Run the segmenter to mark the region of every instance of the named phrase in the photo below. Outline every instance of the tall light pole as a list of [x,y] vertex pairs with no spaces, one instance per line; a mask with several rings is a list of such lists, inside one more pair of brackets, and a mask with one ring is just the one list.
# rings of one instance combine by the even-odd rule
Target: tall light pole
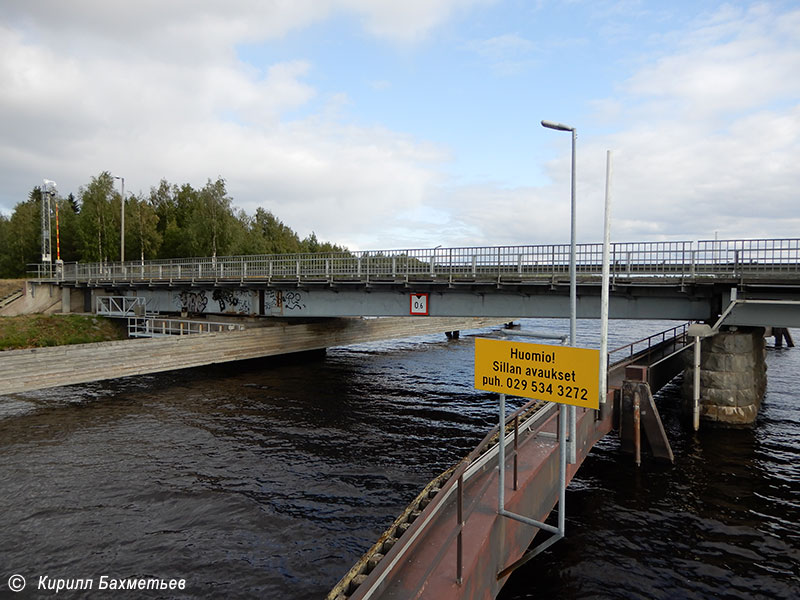
[[[570,255],[570,346],[574,347],[576,343],[577,300],[576,283],[576,129],[570,126],[542,119],[541,123],[543,127],[561,131],[569,131],[572,135],[571,182],[571,222]],[[572,464],[576,462],[575,436],[576,432],[576,425],[575,406],[568,406],[570,428],[569,461]]]
[[125,239],[125,198],[124,177],[118,176],[113,176],[113,178],[121,180],[121,234],[120,251],[121,263],[124,263],[125,259],[124,255]]
[[49,263],[49,269],[52,265],[51,236],[51,222],[50,218],[51,208],[51,198],[55,202],[57,183],[48,179],[44,179],[41,194],[41,233],[42,237],[41,248],[42,264]]
[[542,120],[541,124],[546,128],[562,131],[569,131],[572,135],[571,183],[571,225],[570,248],[570,346],[575,346],[576,340],[576,229],[576,128],[558,123]]

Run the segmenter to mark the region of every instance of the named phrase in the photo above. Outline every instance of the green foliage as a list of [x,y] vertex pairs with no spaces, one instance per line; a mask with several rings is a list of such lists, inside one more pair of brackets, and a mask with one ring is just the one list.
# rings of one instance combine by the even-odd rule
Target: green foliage
[[[251,254],[280,254],[304,252],[344,252],[345,248],[318,240],[314,232],[301,241],[297,234],[266,208],[259,207],[252,216],[234,207],[224,179],[218,178],[197,189],[188,184],[175,185],[163,180],[147,196],[125,195],[125,258],[129,261],[170,258]],[[105,170],[79,190],[78,199],[71,194],[65,198],[57,197],[53,207],[58,206],[61,259],[67,262],[119,261],[120,255],[121,196],[112,175]],[[34,187],[27,200],[18,203],[10,218],[0,215],[0,277],[15,277],[24,275],[27,265],[41,261],[41,188]],[[53,229],[52,254],[56,259],[55,211],[50,221]]]
[[25,274],[28,264],[41,262],[41,190],[38,186],[31,191],[28,199],[18,204],[15,209],[5,228],[3,255],[5,260],[0,263],[3,267],[2,275],[6,277],[19,277]]
[[[53,258],[57,258],[59,246],[60,248],[60,259],[66,262],[77,261],[81,256],[81,248],[79,230],[79,214],[73,209],[76,207],[74,197],[69,197],[65,199],[61,198],[56,198],[56,204],[58,208],[58,239],[56,239],[55,230],[52,242]],[[55,227],[56,222],[54,217],[51,226]]]
[[0,212],[0,274],[12,271],[12,263],[10,253],[10,220]]
[[92,177],[90,184],[79,191],[81,208],[78,228],[81,248],[81,260],[92,262],[119,260],[119,234],[120,224],[119,195],[115,199],[114,180],[109,172],[105,171],[96,177]]
[[256,212],[251,224],[250,231],[254,245],[253,254],[284,254],[302,252],[301,243],[298,235],[269,211],[259,207]]
[[345,252],[348,250],[345,247],[336,245],[328,242],[319,242],[313,230],[312,233],[301,242],[302,252],[313,253],[326,253]]
[[127,200],[125,214],[126,214],[125,229],[126,236],[125,241],[126,259],[143,261],[155,257],[162,241],[162,235],[158,230],[158,216],[155,209],[151,203],[143,197],[133,196]]

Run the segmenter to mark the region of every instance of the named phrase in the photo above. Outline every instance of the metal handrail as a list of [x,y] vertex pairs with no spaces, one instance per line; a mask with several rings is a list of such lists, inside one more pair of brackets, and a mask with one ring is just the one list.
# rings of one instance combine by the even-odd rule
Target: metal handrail
[[[413,279],[484,281],[547,279],[568,276],[570,249],[569,244],[535,245],[389,250],[188,258],[124,262],[64,263],[55,271],[50,263],[36,265],[31,275],[38,280],[63,282],[180,280],[203,281],[262,279],[298,281],[303,280],[407,281]],[[731,277],[761,274],[800,274],[800,238],[783,239],[704,240],[697,241],[628,242],[612,243],[610,254],[610,269],[614,280],[649,276],[690,278],[722,276]],[[579,244],[576,248],[576,269],[579,276],[600,275],[602,268],[602,244]]]
[[686,333],[692,322],[687,322],[632,342],[628,343],[607,352],[607,365],[612,365],[611,355],[617,353],[627,350],[627,356],[616,360],[616,363],[631,357],[640,352],[644,352],[645,348],[640,347],[646,343],[646,349],[649,354],[653,347],[666,341],[671,341],[676,345],[679,340],[686,339]]
[[227,322],[219,322],[182,319],[173,319],[150,315],[145,317],[128,317],[128,337],[158,337],[192,335],[245,330],[245,325]]
[[[495,425],[477,446],[453,470],[444,486],[438,492],[426,509],[424,518],[417,519],[412,526],[414,531],[409,530],[392,549],[393,551],[383,559],[392,562],[386,571],[390,570],[410,550],[416,539],[433,517],[444,508],[445,504],[454,491],[457,495],[457,520],[438,554],[438,563],[454,539],[457,543],[457,555],[456,580],[460,582],[462,575],[463,561],[462,557],[463,549],[462,538],[467,519],[477,505],[474,500],[465,512],[463,504],[464,483],[479,467],[483,459],[487,459],[492,446],[499,432],[499,425]],[[534,433],[538,432],[556,415],[552,414],[556,405],[538,400],[531,400],[505,418],[504,435],[514,435],[514,455],[516,459],[516,449],[520,426],[520,417],[530,413],[522,429],[531,428],[534,421],[541,420]],[[376,586],[359,597],[369,598]],[[508,434],[508,427],[513,423],[513,432]],[[514,479],[516,480],[516,460]]]

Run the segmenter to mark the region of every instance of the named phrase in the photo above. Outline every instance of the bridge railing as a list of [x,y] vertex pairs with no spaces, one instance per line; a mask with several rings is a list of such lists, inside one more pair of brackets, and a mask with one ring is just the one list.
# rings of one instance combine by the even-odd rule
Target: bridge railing
[[800,239],[749,239],[747,240],[710,240],[698,242],[695,260],[695,268],[698,273],[728,273],[735,276],[759,273],[775,273],[800,272]]
[[[181,280],[260,279],[331,280],[335,279],[363,281],[389,279],[481,280],[485,281],[566,277],[569,272],[570,246],[565,244],[522,246],[467,247],[277,255],[261,255],[133,261],[122,263],[66,263],[54,271],[50,264],[36,265],[31,276],[39,280],[73,282],[131,280]],[[689,278],[716,276],[744,276],[750,274],[780,274],[800,272],[800,239],[754,239],[750,240],[724,240],[637,242],[612,243],[611,248],[611,274],[615,279],[658,276]],[[579,244],[576,248],[576,273],[584,276],[600,274],[602,266],[602,244]]]
[[692,322],[687,322],[659,332],[608,351],[607,356],[607,363],[609,367],[617,363],[630,359],[643,353],[648,357],[653,349],[667,342],[671,342],[673,351],[683,344],[687,338],[687,331]]
[[166,318],[157,316],[137,317],[128,317],[128,337],[160,337],[193,335],[205,333],[211,333],[235,331],[245,331],[245,325],[227,322],[200,321],[196,320]]

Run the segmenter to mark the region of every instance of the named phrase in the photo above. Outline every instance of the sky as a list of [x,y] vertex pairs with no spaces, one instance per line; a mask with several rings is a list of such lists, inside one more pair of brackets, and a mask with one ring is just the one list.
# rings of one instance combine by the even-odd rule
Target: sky
[[569,243],[570,230],[571,133],[542,128],[542,119],[564,123],[577,130],[577,242],[602,242],[607,156],[611,151],[611,238],[616,241],[797,237],[800,232],[800,1],[757,2],[597,0],[226,0],[136,0],[2,0],[0,10],[0,211],[7,215],[45,178],[56,181],[60,195],[75,194],[103,170],[125,178],[126,193],[147,195],[162,180],[201,187],[210,179],[224,178],[234,205],[252,215],[259,206],[271,211],[303,238],[311,233],[354,250]]

